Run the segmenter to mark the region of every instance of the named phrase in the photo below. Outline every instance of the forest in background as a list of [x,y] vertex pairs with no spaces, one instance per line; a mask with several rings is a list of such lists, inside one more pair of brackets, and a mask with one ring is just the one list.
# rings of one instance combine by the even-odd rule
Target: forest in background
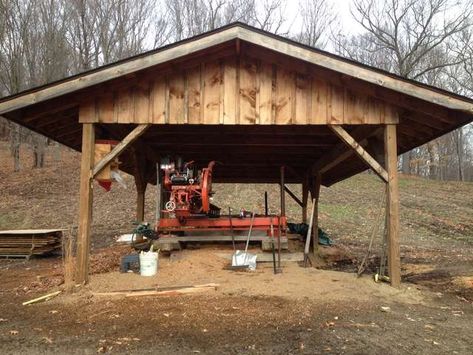
[[[297,3],[287,0],[0,0],[0,97],[6,96],[122,59],[238,21],[373,66],[468,97],[473,97],[473,8],[470,0],[358,0],[346,1],[351,7],[351,15],[362,30],[358,34],[345,27],[331,0],[299,0]],[[473,181],[473,126],[468,125],[404,154],[400,159],[399,166],[403,173],[441,180]],[[45,147],[54,143],[42,136],[0,117],[0,139],[8,141],[15,171],[32,168],[23,164],[19,154],[21,145],[29,145],[34,168],[41,168],[44,164]],[[299,6],[296,16],[289,16],[288,7]]]

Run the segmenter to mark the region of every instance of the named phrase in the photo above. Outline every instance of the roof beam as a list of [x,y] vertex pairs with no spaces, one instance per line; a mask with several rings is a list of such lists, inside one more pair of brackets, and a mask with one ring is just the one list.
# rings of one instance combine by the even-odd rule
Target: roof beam
[[370,166],[377,175],[386,182],[388,182],[388,174],[384,168],[347,132],[339,125],[330,125],[329,127],[333,130],[335,134],[357,154],[368,166]]

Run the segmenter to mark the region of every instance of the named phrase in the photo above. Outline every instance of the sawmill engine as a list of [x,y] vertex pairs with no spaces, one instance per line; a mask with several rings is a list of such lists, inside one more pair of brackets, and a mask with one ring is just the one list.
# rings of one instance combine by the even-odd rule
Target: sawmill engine
[[215,161],[211,161],[208,166],[200,171],[196,171],[193,161],[183,164],[179,158],[177,164],[173,163],[168,164],[163,167],[164,173],[163,187],[170,197],[165,204],[165,208],[164,213],[167,213],[169,217],[177,217],[182,224],[188,217],[220,217],[220,208],[211,204],[212,196],[212,173],[215,165]]

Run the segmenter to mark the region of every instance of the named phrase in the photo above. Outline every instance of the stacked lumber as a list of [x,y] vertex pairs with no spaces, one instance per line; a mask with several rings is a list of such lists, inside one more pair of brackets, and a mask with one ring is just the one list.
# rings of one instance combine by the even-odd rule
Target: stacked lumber
[[29,257],[35,255],[43,255],[51,253],[61,248],[62,230],[56,229],[52,230],[10,230],[0,231],[0,256],[7,257]]

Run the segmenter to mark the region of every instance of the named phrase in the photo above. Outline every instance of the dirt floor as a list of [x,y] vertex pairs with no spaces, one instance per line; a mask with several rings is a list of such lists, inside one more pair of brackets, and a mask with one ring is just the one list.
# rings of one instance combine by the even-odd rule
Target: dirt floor
[[[61,277],[60,259],[36,259],[29,261],[1,261],[0,266],[1,297],[0,312],[0,346],[3,353],[95,353],[99,352],[116,353],[241,353],[409,353],[442,354],[446,353],[469,354],[472,346],[471,333],[473,321],[473,311],[471,302],[451,292],[434,292],[428,287],[407,282],[398,290],[383,283],[376,284],[368,274],[358,279],[353,273],[302,267],[296,262],[283,262],[281,274],[273,275],[272,263],[260,263],[255,271],[228,271],[229,260],[220,256],[225,253],[231,254],[231,248],[223,246],[209,246],[199,249],[188,250],[161,257],[158,276],[144,277],[132,273],[121,274],[116,271],[101,272],[93,275],[89,285],[76,290],[73,294],[59,296],[46,302],[22,307],[21,302],[56,289],[53,282]],[[218,289],[192,295],[136,297],[112,296],[95,296],[96,292],[201,284],[210,282],[219,284]],[[97,259],[104,269],[95,267],[96,272],[114,267],[115,253],[126,254],[130,252],[128,247],[120,247],[114,250],[101,250]]]
[[[42,303],[22,307],[21,302],[64,288],[61,256],[23,260],[0,260],[0,353],[242,353],[322,353],[353,354],[368,353],[471,354],[473,319],[473,184],[430,181],[412,177],[401,177],[401,226],[402,288],[397,290],[383,283],[374,283],[372,277],[379,264],[380,236],[376,236],[365,274],[357,279],[355,272],[366,252],[374,222],[379,214],[382,186],[373,175],[361,174],[321,192],[321,226],[331,237],[335,246],[322,248],[323,262],[320,269],[304,268],[294,262],[283,263],[283,274],[273,275],[271,263],[260,263],[254,273],[228,270],[229,260],[221,255],[231,255],[231,245],[199,245],[161,258],[158,276],[146,278],[135,274],[121,274],[117,271],[121,257],[132,252],[128,246],[115,246],[114,236],[131,231],[134,212],[135,193],[132,179],[126,175],[127,190],[115,185],[109,194],[95,188],[91,284]],[[22,171],[13,174],[6,144],[0,143],[0,229],[29,228],[66,228],[74,230],[77,209],[78,167],[77,154],[68,150],[49,148],[45,169],[29,170],[30,152],[25,146],[22,152]],[[278,189],[271,185],[246,186],[236,185],[216,185],[215,203],[226,208],[229,200],[234,209],[262,210],[262,192],[269,191],[271,209],[277,213]],[[94,293],[139,288],[194,285],[211,282],[219,284],[218,289],[199,294],[161,297],[103,297]],[[147,219],[153,221],[155,188],[149,187],[147,193]],[[300,222],[300,210],[293,201],[287,200],[289,220]],[[301,242],[291,240],[290,251],[300,251]],[[290,186],[298,194],[298,186]]]

